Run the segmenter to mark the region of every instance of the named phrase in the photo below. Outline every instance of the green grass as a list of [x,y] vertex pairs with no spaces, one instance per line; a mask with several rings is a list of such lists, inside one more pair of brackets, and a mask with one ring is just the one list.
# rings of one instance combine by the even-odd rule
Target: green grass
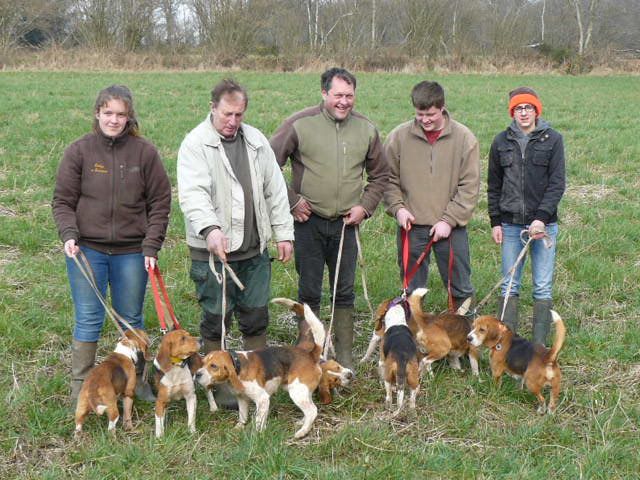
[[[106,432],[106,419],[90,417],[82,442],[73,440],[73,419],[67,403],[72,321],[72,308],[61,246],[51,217],[50,203],[56,171],[65,146],[89,130],[96,91],[112,83],[125,83],[133,89],[144,135],[158,145],[174,185],[177,150],[185,134],[206,116],[210,87],[225,73],[92,73],[4,72],[0,74],[0,348],[0,478],[203,478],[417,479],[422,478],[580,478],[617,479],[638,478],[640,348],[638,283],[640,229],[638,163],[640,151],[635,114],[640,101],[639,77],[569,77],[555,76],[358,74],[358,110],[372,118],[384,136],[396,125],[412,117],[408,94],[414,83],[428,77],[444,84],[451,114],[474,130],[481,144],[483,178],[491,138],[507,125],[506,92],[523,83],[538,89],[544,104],[544,115],[564,136],[567,155],[568,189],[561,206],[555,305],[567,324],[568,338],[560,358],[565,378],[557,415],[537,417],[533,397],[506,377],[500,389],[490,382],[486,352],[481,363],[481,382],[437,364],[434,379],[423,379],[416,419],[391,421],[383,410],[383,393],[373,363],[359,368],[357,382],[330,406],[321,408],[313,431],[304,441],[291,441],[299,413],[284,392],[275,396],[266,432],[234,431],[235,412],[210,413],[200,391],[196,435],[188,434],[184,405],[174,403],[169,411],[166,437],[155,440],[153,405],[135,404],[134,432],[118,431],[115,440]],[[320,101],[318,74],[269,74],[244,72],[233,75],[248,87],[250,99],[246,120],[270,135],[285,117],[297,110]],[[399,293],[393,221],[379,210],[362,228],[369,291],[373,304]],[[175,309],[186,329],[197,333],[199,314],[188,270],[182,215],[174,198],[170,228],[160,261]],[[483,181],[481,200],[470,226],[474,284],[481,299],[499,278],[499,251],[490,238]],[[273,296],[296,297],[296,276],[294,266],[274,263]],[[295,337],[294,326],[282,309],[273,309],[269,334],[273,343],[291,343]],[[364,353],[371,329],[366,301],[359,294],[357,354]],[[433,269],[427,308],[438,311],[446,307],[446,293]],[[527,268],[521,312],[527,334],[531,317],[530,282]],[[108,324],[98,353],[101,358],[114,348],[116,330]],[[159,333],[151,298],[145,307],[150,332]],[[237,345],[238,333],[233,331],[231,343]],[[326,297],[322,316],[329,317]]]

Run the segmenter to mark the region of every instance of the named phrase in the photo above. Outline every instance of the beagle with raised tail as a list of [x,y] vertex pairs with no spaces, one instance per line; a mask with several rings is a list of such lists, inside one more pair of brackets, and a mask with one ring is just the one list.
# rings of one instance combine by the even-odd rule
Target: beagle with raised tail
[[[464,315],[468,309],[469,300],[462,305],[456,313],[449,313],[433,314],[424,312],[421,305],[422,297],[429,291],[425,288],[417,288],[406,298],[410,313],[407,323],[414,336],[418,350],[421,371],[426,367],[429,373],[432,374],[432,363],[447,356],[451,366],[456,369],[460,369],[460,356],[468,355],[473,375],[479,376],[478,360],[479,356],[478,349],[467,342],[467,337],[472,327],[471,321]],[[374,330],[366,353],[361,362],[365,362],[370,359],[383,336],[384,316],[392,302],[391,298],[381,303],[376,313],[374,321]]]
[[141,329],[126,330],[124,337],[120,338],[114,351],[103,362],[92,369],[87,376],[83,384],[78,398],[75,415],[75,432],[76,436],[80,435],[87,416],[92,412],[101,415],[106,412],[109,420],[108,430],[114,432],[120,415],[117,402],[119,397],[123,397],[123,424],[125,429],[132,429],[132,407],[136,384],[136,375],[135,366],[137,362],[147,357],[150,341],[146,333]]
[[[555,337],[553,346],[549,349],[540,344],[535,344],[515,334],[503,323],[493,316],[482,316],[475,319],[473,329],[468,336],[469,343],[477,347],[484,345],[490,349],[490,363],[493,379],[499,386],[503,374],[506,372],[517,378],[521,377],[528,390],[535,395],[538,401],[538,413],[543,415],[546,411],[551,414],[556,410],[561,386],[561,371],[557,360],[566,336],[566,328],[559,314],[552,310],[551,314],[555,329]],[[547,408],[542,391],[545,386],[551,386],[551,393],[549,403]]]
[[280,386],[288,392],[291,399],[304,414],[301,428],[295,432],[295,438],[301,438],[308,434],[317,415],[317,408],[312,399],[312,393],[319,385],[322,375],[320,364],[320,358],[325,339],[325,329],[308,305],[303,305],[288,299],[276,298],[272,302],[282,304],[290,308],[300,317],[308,322],[311,333],[310,337],[303,334],[295,346],[279,346],[267,347],[251,351],[212,351],[203,358],[203,366],[197,371],[196,379],[205,388],[222,383],[227,383],[238,398],[239,420],[236,427],[241,428],[248,422],[249,401],[256,405],[255,423],[258,431],[265,430],[270,404],[270,398]]
[[435,314],[424,312],[422,308],[422,297],[429,291],[425,288],[417,288],[411,294],[408,299],[411,312],[411,318],[410,327],[415,336],[418,349],[422,357],[420,364],[421,371],[425,366],[427,370],[432,375],[432,363],[447,357],[451,367],[461,371],[460,358],[467,355],[469,359],[472,372],[475,376],[479,376],[479,353],[478,348],[467,341],[467,337],[472,328],[472,321],[464,315],[472,299],[467,300],[456,313],[446,313]]
[[[321,359],[320,364],[322,371],[322,375],[318,389],[320,401],[323,405],[330,404],[333,400],[333,396],[332,392],[338,388],[348,386],[355,376],[354,372],[350,369],[344,367],[334,359],[325,360]],[[298,317],[298,336],[296,344],[299,345],[303,342],[313,342],[313,335],[309,323],[301,317]]]
[[[155,437],[160,437],[164,434],[166,411],[167,404],[172,400],[184,398],[186,402],[189,432],[195,433],[195,415],[197,403],[193,376],[201,364],[201,358],[198,352],[200,347],[200,341],[181,328],[165,334],[162,339],[154,364],[156,368],[155,383],[158,392],[155,407]],[[207,396],[211,406],[212,395],[208,392]]]
[[397,408],[394,414],[395,417],[402,411],[404,404],[404,390],[407,385],[410,391],[409,408],[415,410],[420,381],[420,375],[417,354],[417,349],[413,335],[408,325],[408,319],[410,315],[409,306],[404,298],[400,297],[389,302],[383,317],[383,324],[382,347],[380,351],[379,370],[385,386],[385,405],[387,409],[392,409],[393,403],[392,391],[396,391]]

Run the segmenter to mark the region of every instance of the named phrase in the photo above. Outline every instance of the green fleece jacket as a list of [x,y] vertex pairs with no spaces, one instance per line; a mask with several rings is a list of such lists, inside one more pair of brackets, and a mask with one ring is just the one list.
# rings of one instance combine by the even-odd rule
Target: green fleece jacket
[[[292,166],[292,179],[289,188],[289,200],[291,209],[303,198],[309,203],[313,212],[324,218],[333,219],[346,214],[354,205],[361,205],[369,215],[373,214],[381,198],[388,179],[388,169],[378,132],[372,123],[365,117],[353,111],[344,121],[336,121],[321,105],[308,108],[289,117],[272,136],[270,142],[280,166],[284,166],[290,157]],[[367,183],[363,182],[363,173],[366,169]]]
[[445,125],[440,136],[433,145],[429,144],[420,125],[414,120],[399,125],[389,135],[385,143],[385,153],[390,166],[389,185],[384,194],[384,202],[387,207],[387,212],[395,218],[397,211],[403,207],[409,210],[414,216],[416,225],[433,225],[442,219],[453,227],[464,226],[468,223],[477,204],[479,195],[480,173],[479,148],[478,142],[472,132],[465,126],[451,118],[445,110]]

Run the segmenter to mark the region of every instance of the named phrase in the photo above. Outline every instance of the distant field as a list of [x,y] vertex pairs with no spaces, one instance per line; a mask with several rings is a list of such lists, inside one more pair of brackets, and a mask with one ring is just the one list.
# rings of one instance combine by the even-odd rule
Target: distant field
[[[176,154],[184,135],[206,116],[211,86],[228,73],[38,73],[0,73],[0,352],[0,478],[225,478],[339,479],[506,478],[621,479],[638,478],[640,439],[640,294],[640,144],[637,111],[640,104],[639,77],[358,74],[357,109],[375,122],[384,137],[395,125],[413,117],[408,93],[417,80],[436,79],[446,88],[449,112],[476,132],[482,151],[482,198],[470,227],[473,279],[480,300],[499,278],[499,249],[492,243],[486,208],[486,160],[492,137],[507,126],[506,93],[522,83],[536,88],[542,99],[545,118],[564,135],[567,155],[568,190],[561,205],[555,307],[567,323],[568,337],[560,357],[565,377],[560,405],[554,417],[536,415],[533,397],[506,377],[501,388],[492,386],[486,352],[481,363],[481,383],[444,365],[437,365],[434,378],[423,378],[417,418],[392,422],[383,410],[384,394],[373,362],[359,367],[357,382],[329,407],[322,407],[313,431],[303,442],[291,440],[300,413],[284,393],[276,396],[265,433],[233,431],[237,413],[210,413],[200,390],[196,435],[188,434],[184,405],[173,404],[169,412],[166,438],[155,441],[153,405],[136,403],[133,433],[119,431],[114,441],[106,431],[106,418],[88,420],[84,441],[73,441],[73,418],[67,404],[72,318],[72,306],[61,247],[51,216],[50,204],[56,171],[65,146],[91,129],[93,103],[99,89],[116,82],[132,87],[143,134],[158,146],[175,186]],[[239,72],[233,76],[247,86],[250,98],[246,121],[270,136],[284,118],[303,107],[320,102],[319,74],[263,74]],[[176,191],[167,241],[159,257],[174,306],[185,328],[197,334],[199,318]],[[374,304],[401,291],[395,261],[395,223],[379,209],[362,229],[369,295]],[[296,275],[294,266],[274,263],[273,296],[296,297]],[[294,324],[281,308],[273,308],[269,336],[272,343],[291,343],[295,337]],[[357,357],[363,354],[371,332],[368,309],[359,283]],[[446,295],[433,264],[426,307],[437,312],[446,307]],[[530,275],[526,272],[521,314],[527,327],[531,316]],[[98,350],[101,357],[112,350],[117,334],[110,324]],[[159,332],[151,298],[147,303],[147,326],[155,336]],[[322,317],[329,318],[329,306],[326,294]],[[231,345],[238,345],[238,332],[233,331]],[[485,313],[493,312],[495,302],[490,302]]]

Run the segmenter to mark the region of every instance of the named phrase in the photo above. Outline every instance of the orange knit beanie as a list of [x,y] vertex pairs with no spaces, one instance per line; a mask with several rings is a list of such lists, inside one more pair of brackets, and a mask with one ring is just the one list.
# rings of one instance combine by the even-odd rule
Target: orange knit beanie
[[542,104],[538,96],[534,90],[528,87],[519,87],[509,93],[510,100],[509,103],[509,113],[512,118],[514,115],[514,110],[517,105],[524,104],[532,104],[536,110],[536,113],[538,117],[542,115]]

